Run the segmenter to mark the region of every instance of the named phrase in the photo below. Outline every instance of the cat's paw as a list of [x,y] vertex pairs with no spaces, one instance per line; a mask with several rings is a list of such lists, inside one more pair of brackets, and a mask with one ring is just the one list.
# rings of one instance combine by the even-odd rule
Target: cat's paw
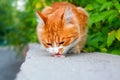
[[80,54],[81,53],[81,49],[79,45],[76,45],[74,48],[74,53]]
[[80,54],[81,53],[81,49],[77,49],[75,52],[75,53]]
[[76,54],[80,54],[81,53],[81,49],[80,49],[76,48],[78,49],[73,49],[72,52]]

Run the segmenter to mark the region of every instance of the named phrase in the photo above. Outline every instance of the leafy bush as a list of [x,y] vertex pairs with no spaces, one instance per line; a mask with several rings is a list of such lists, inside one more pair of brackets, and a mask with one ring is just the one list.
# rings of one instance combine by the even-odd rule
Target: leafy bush
[[[87,43],[84,49],[84,52],[92,52],[96,51],[105,52],[109,53],[116,54],[120,55],[120,1],[118,0],[78,0],[27,0],[25,6],[25,10],[21,11],[16,8],[17,6],[17,0],[2,0],[0,3],[0,15],[5,15],[0,17],[0,44],[8,45],[23,46],[28,43],[31,42],[37,42],[36,31],[36,20],[35,13],[37,9],[41,10],[42,8],[46,6],[51,5],[51,3],[61,1],[65,1],[70,2],[78,6],[82,6],[83,7],[87,10],[89,14],[88,31],[88,36]],[[13,3],[15,3],[14,7],[13,4]],[[3,7],[5,8],[2,8]]]
[[96,0],[96,2],[92,3],[89,4],[85,7],[88,12],[89,12],[90,16],[89,22],[88,25],[88,39],[86,47],[86,51],[99,51],[111,53],[115,54],[119,54],[120,56],[120,6],[119,1],[115,0],[108,1],[106,0]]

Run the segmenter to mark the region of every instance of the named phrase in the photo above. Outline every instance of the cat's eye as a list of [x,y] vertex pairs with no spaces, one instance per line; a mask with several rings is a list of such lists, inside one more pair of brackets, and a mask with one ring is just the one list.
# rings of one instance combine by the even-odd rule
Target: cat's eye
[[48,43],[46,44],[51,46],[53,44],[50,43]]
[[64,42],[60,42],[59,44],[64,44]]

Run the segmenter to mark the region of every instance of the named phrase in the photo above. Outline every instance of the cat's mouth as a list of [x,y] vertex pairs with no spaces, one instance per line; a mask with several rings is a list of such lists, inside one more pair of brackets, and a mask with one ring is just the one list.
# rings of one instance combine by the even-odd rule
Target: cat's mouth
[[61,58],[65,57],[65,55],[58,53],[54,54],[54,57],[63,57]]

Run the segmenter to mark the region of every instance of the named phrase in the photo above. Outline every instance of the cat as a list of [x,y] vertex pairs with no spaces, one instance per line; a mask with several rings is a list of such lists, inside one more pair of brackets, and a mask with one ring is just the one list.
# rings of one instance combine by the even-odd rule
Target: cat
[[37,16],[37,23],[38,21],[37,30],[37,35],[40,42],[44,47],[47,51],[53,55],[58,55],[56,56],[65,55],[71,48],[73,49],[75,53],[80,53],[85,44],[86,40],[87,33],[86,32],[86,28],[88,20],[88,14],[84,9],[80,7],[76,7],[76,6],[70,3],[66,2],[55,2],[57,3],[53,3],[51,7],[47,7],[41,12],[37,10],[36,12]]

